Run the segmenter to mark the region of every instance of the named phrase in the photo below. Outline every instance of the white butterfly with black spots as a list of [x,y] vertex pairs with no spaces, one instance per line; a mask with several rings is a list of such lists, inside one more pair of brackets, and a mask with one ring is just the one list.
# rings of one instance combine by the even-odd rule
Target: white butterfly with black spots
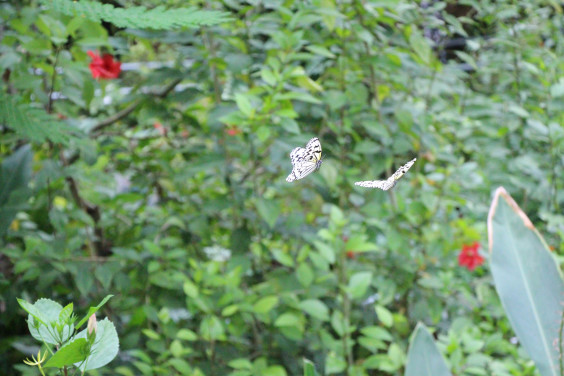
[[370,188],[378,188],[386,191],[394,187],[399,179],[408,171],[415,162],[417,158],[415,158],[410,161],[404,165],[399,168],[392,176],[385,180],[365,181],[355,182],[354,184],[358,186]]
[[322,155],[322,151],[321,144],[318,138],[316,137],[310,139],[305,148],[297,147],[290,152],[290,157],[293,168],[291,172],[286,179],[287,182],[292,182],[303,178],[320,168],[322,161],[321,157]]

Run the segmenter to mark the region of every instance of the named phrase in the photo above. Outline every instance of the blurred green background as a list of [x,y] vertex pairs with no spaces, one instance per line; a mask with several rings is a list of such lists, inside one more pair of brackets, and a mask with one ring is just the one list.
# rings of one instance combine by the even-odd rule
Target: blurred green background
[[[0,2],[0,133],[0,354],[0,374],[38,374],[21,362],[40,347],[28,334],[25,312],[16,304],[16,296],[32,302],[44,296],[83,312],[109,294],[115,295],[98,314],[115,323],[120,340],[120,354],[96,375],[299,375],[304,357],[311,360],[320,374],[400,375],[404,372],[409,335],[420,321],[433,328],[438,346],[454,375],[537,375],[533,364],[516,339],[496,293],[488,266],[486,218],[493,190],[502,184],[545,236],[555,255],[564,255],[564,178],[564,75],[562,6],[556,1],[391,1],[345,0],[105,1],[107,9],[73,14],[69,0]],[[289,151],[316,136],[322,141],[324,161],[319,171],[291,184],[284,180],[291,170]],[[354,181],[384,178],[415,156],[418,160],[393,190],[386,192],[355,187]],[[110,55],[122,64],[119,79],[93,79],[87,51]],[[470,271],[457,263],[462,248],[478,241],[484,264]],[[207,10],[180,23],[155,6]]]

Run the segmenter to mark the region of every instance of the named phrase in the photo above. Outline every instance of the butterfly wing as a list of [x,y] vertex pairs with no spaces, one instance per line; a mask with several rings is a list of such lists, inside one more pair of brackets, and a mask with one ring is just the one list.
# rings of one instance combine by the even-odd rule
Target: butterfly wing
[[389,179],[393,179],[395,181],[399,180],[411,167],[415,162],[416,160],[416,158],[415,158],[408,162],[404,165],[399,168]]
[[358,186],[370,188],[378,188],[386,191],[395,186],[395,181],[391,180],[392,179],[387,179],[387,180],[365,181],[355,182],[354,184]]
[[306,145],[305,149],[307,154],[311,154],[315,158],[315,162],[316,164],[321,161],[322,155],[322,150],[320,141],[317,137],[313,137],[315,138],[310,139]]
[[293,168],[291,172],[286,179],[287,182],[290,182],[301,179],[318,169],[321,163],[321,145],[318,138],[312,138],[307,144],[305,148],[297,147],[290,153],[290,157]]
[[372,188],[378,188],[386,191],[394,187],[399,179],[408,171],[415,162],[417,158],[415,158],[410,161],[404,165],[399,168],[395,173],[386,180],[366,181],[355,182],[355,186],[356,185],[363,187]]

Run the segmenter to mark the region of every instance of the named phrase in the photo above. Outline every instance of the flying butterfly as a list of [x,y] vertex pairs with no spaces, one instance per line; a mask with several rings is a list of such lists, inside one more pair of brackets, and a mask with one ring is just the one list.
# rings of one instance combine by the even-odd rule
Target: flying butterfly
[[305,148],[297,147],[290,152],[290,157],[293,168],[291,172],[286,179],[287,182],[292,182],[301,179],[315,171],[319,168],[322,162],[321,155],[322,157],[322,151],[321,144],[318,138],[314,137],[306,144]]
[[415,162],[417,158],[415,158],[410,161],[404,165],[399,168],[392,176],[385,180],[365,181],[355,182],[354,184],[358,186],[370,188],[378,188],[386,191],[394,187],[399,179],[408,171]]

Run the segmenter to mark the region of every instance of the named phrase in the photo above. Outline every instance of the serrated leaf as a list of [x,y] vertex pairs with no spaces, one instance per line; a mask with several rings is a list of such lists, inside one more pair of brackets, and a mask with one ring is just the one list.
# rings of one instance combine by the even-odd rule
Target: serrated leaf
[[37,301],[33,304],[35,312],[39,312],[39,316],[42,322],[37,330],[32,324],[32,315],[28,315],[28,328],[32,336],[39,341],[58,345],[66,341],[70,336],[74,330],[74,325],[66,325],[62,327],[61,333],[55,328],[58,323],[59,316],[63,308],[60,304],[51,300],[42,298]]
[[[107,364],[115,358],[119,349],[119,339],[114,324],[106,318],[106,319],[97,322],[96,336],[91,348],[91,352],[84,363],[75,363],[75,366],[79,368],[82,371],[86,371],[102,367]],[[85,329],[77,334],[75,338],[87,338],[87,329]]]

